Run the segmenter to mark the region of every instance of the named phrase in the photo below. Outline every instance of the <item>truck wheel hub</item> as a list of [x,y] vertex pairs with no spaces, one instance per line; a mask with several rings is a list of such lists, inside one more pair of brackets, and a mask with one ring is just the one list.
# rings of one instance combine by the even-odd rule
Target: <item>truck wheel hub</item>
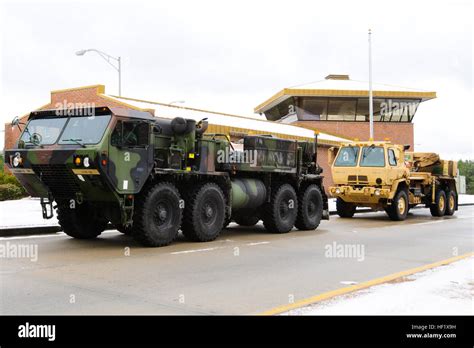
[[449,199],[449,204],[450,210],[453,210],[455,205],[454,198],[452,195]]
[[406,203],[404,199],[402,198],[400,199],[399,199],[398,203],[398,207],[400,214],[403,214],[405,211],[406,207]]
[[160,224],[165,222],[166,221],[168,216],[168,212],[165,206],[161,205],[159,205],[157,211],[157,215],[158,221]]
[[444,209],[445,203],[444,197],[441,196],[439,200],[439,209],[442,210]]

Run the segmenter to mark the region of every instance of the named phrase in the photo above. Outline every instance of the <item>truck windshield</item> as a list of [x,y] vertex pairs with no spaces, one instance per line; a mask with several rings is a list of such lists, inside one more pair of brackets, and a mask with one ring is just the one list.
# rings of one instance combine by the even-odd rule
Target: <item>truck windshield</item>
[[58,144],[69,144],[74,142],[84,144],[97,144],[101,139],[110,120],[111,116],[109,115],[101,115],[103,116],[85,117],[71,117],[68,122]]
[[43,119],[34,119],[30,121],[25,128],[22,135],[20,140],[27,144],[41,145],[39,144],[49,145],[54,144],[57,140],[68,118],[45,118]]
[[339,151],[339,153],[334,165],[343,167],[348,166],[356,166],[359,151],[359,147],[355,146],[348,146],[346,147],[342,147]]
[[384,148],[382,147],[370,146],[368,147],[363,147],[361,159],[360,164],[360,166],[367,167],[385,167]]
[[41,145],[51,145],[56,143],[63,144],[96,144],[100,141],[111,118],[110,114],[91,117],[73,117],[43,118],[30,120],[24,130],[20,139],[26,144]]

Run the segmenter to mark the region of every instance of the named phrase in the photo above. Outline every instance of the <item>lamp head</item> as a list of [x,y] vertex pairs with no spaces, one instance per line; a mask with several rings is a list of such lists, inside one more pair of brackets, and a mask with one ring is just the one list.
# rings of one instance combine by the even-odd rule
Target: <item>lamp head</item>
[[88,50],[80,50],[76,52],[76,55],[79,56],[83,56],[87,51]]

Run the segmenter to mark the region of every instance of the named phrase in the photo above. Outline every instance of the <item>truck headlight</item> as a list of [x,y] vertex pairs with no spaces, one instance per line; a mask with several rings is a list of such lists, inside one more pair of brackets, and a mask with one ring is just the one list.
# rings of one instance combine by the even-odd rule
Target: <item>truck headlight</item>
[[336,194],[340,194],[341,192],[342,191],[338,188],[336,188],[335,191]]
[[12,163],[14,167],[17,167],[22,164],[23,161],[21,155],[18,153],[16,153],[12,160]]
[[374,192],[374,193],[376,196],[380,196],[381,192],[379,189],[376,189]]

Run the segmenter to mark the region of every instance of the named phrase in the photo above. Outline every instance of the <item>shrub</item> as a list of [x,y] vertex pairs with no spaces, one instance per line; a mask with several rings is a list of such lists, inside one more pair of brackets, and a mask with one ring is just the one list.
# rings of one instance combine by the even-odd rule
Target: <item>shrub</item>
[[0,201],[19,199],[25,196],[25,192],[23,188],[13,184],[8,183],[6,184],[0,184]]
[[12,175],[6,174],[0,172],[0,201],[8,200],[13,199],[18,199],[27,196],[26,191],[22,186],[18,180]]

